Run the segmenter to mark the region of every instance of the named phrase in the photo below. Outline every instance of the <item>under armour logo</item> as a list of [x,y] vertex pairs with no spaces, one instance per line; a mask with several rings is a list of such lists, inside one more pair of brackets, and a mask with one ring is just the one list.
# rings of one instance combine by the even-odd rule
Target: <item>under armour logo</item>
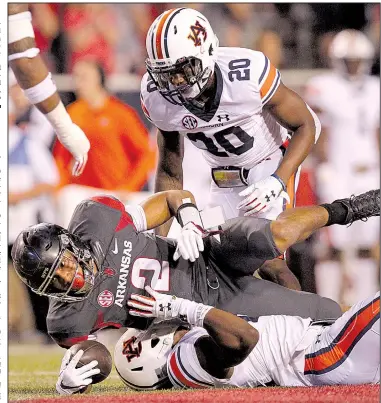
[[226,121],[229,121],[230,119],[228,114],[224,114],[226,115],[217,115],[218,121],[219,122],[223,121],[222,120],[222,119],[226,119]]
[[270,199],[272,195],[274,199],[276,196],[275,192],[272,190],[270,195],[266,195],[265,198],[267,202],[270,202]]
[[321,342],[321,338],[320,340],[321,334],[319,334],[316,339],[315,345],[316,344],[317,344]]
[[169,312],[171,309],[171,303],[168,303],[167,306],[163,306],[163,304],[159,304],[160,311],[164,311],[164,310],[166,307]]

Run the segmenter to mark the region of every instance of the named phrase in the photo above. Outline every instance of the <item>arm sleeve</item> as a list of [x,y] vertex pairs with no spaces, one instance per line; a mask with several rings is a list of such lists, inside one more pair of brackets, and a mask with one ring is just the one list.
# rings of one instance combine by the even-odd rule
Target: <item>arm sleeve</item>
[[139,205],[134,206],[130,205],[126,205],[126,208],[125,206],[126,211],[131,217],[135,226],[137,232],[142,232],[147,230],[147,225],[146,216],[143,207]]
[[222,231],[220,237],[220,242],[214,237],[210,238],[211,251],[211,255],[218,267],[231,275],[235,273],[238,275],[251,275],[267,260],[273,259],[277,257],[281,254],[275,245],[271,231],[270,225],[271,221],[265,219],[261,219],[250,217],[239,217],[228,221],[219,227]]

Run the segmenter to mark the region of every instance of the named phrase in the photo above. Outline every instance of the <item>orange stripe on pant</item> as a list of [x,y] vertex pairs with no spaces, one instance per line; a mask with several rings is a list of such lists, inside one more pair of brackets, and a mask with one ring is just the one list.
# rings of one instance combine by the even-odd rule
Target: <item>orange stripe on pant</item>
[[163,57],[163,53],[161,43],[162,33],[164,25],[166,21],[170,15],[174,10],[175,9],[171,9],[165,14],[164,14],[159,23],[158,26],[156,34],[156,47],[157,57],[158,59],[162,59]]
[[335,341],[331,344],[332,348],[328,347],[329,351],[326,351],[313,357],[306,356],[304,371],[310,373],[326,372],[332,367],[336,368],[340,361],[346,358],[346,354],[350,352],[361,336],[361,332],[376,318],[380,311],[380,301],[378,297],[362,311],[353,317],[352,317],[350,322],[347,323],[347,328],[341,336],[339,340]]

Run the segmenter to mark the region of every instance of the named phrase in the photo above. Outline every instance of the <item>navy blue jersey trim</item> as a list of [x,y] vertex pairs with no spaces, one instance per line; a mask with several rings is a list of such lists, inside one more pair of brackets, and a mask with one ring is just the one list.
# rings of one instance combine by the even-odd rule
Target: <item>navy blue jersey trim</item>
[[182,8],[173,13],[173,14],[168,21],[165,31],[164,36],[164,49],[165,55],[168,59],[170,57],[169,55],[167,39],[168,35],[168,33],[171,22],[176,15],[180,12],[186,8]]
[[263,79],[267,70],[267,69],[269,62],[268,58],[265,55],[265,66],[263,71],[259,79],[259,84],[261,84],[261,82]]

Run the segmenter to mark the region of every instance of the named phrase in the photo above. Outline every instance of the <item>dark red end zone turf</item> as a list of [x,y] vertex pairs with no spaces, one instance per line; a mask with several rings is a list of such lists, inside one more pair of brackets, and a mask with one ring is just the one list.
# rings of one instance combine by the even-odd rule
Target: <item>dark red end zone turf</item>
[[97,397],[94,393],[87,395],[72,397],[37,399],[18,401],[28,403],[110,403],[134,403],[138,402],[151,403],[212,403],[216,402],[221,403],[265,403],[269,402],[276,403],[371,403],[378,403],[380,400],[380,389],[379,385],[361,385],[357,386],[333,386],[298,388],[267,388],[224,390],[219,389],[209,390],[194,390],[165,393],[129,393],[127,390],[125,395],[115,395],[101,396]]

